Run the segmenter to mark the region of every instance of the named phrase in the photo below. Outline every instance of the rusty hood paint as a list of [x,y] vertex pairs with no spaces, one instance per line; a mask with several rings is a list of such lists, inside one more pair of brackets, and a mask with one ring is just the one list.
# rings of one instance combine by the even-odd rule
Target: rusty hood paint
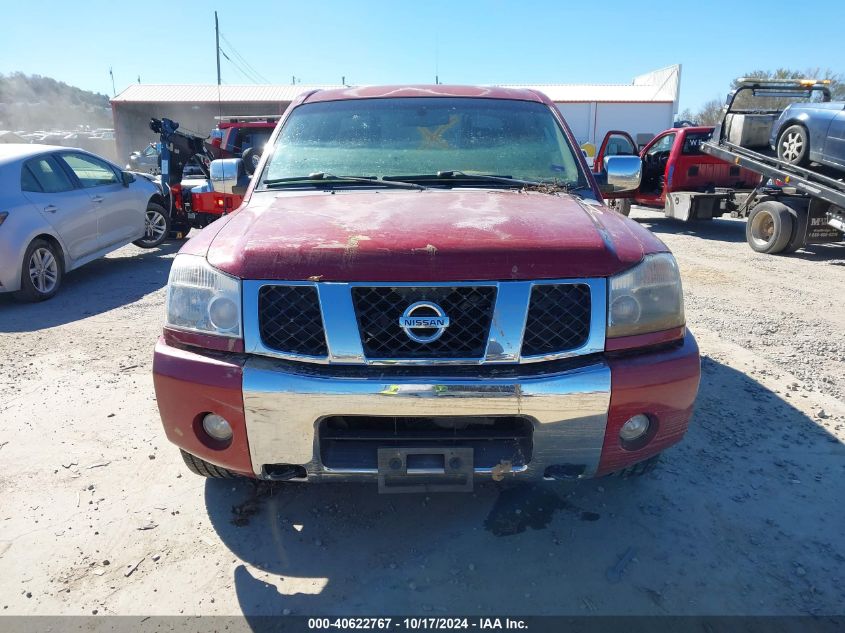
[[505,190],[454,189],[450,190],[405,191],[255,192],[241,209],[204,229],[203,233],[189,242],[182,251],[205,255],[214,267],[244,279],[347,281],[440,281],[530,279],[608,276],[635,265],[647,253],[668,250],[654,235],[636,223],[598,204],[588,204],[568,195]]

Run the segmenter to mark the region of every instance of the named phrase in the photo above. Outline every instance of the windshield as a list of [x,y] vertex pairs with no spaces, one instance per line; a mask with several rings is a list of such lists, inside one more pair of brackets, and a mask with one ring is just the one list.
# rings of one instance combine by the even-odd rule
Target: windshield
[[286,121],[262,176],[262,184],[317,173],[375,178],[430,175],[447,170],[459,170],[468,174],[489,174],[531,181],[552,182],[579,187],[587,185],[572,150],[557,121],[547,106],[540,103],[505,99],[428,97],[415,98],[360,99],[312,103],[297,107]]

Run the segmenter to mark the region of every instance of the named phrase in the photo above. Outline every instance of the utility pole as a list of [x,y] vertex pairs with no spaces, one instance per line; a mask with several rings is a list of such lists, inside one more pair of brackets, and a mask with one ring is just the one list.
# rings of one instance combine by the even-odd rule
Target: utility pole
[[218,86],[221,85],[220,53],[219,36],[219,29],[218,16],[216,11],[214,12],[215,24],[216,52],[217,78],[217,82]]
[[113,96],[116,96],[116,93],[114,79],[113,70],[111,66],[110,65],[109,72],[111,79],[113,91]]

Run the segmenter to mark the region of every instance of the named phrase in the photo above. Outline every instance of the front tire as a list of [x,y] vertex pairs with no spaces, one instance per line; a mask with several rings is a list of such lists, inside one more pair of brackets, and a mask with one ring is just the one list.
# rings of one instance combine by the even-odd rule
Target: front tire
[[60,251],[51,243],[43,239],[35,239],[30,244],[25,252],[21,274],[21,289],[14,294],[16,299],[26,302],[38,302],[46,300],[52,297],[57,293],[63,278],[63,261]]
[[796,124],[785,129],[781,134],[777,143],[777,152],[778,158],[788,163],[798,166],[806,166],[809,162],[809,139],[807,130],[801,125]]
[[153,202],[149,202],[145,215],[145,233],[143,237],[133,242],[133,244],[141,248],[147,249],[154,248],[162,244],[166,240],[169,235],[170,229],[170,218],[168,213],[160,204]]
[[208,478],[227,479],[232,479],[240,476],[233,472],[205,461],[181,449],[180,450],[184,462],[190,471],[195,474]]
[[782,252],[788,245],[792,236],[794,222],[792,213],[786,205],[773,201],[767,201],[758,204],[751,210],[746,225],[746,238],[749,245],[755,252],[770,254],[776,254]]

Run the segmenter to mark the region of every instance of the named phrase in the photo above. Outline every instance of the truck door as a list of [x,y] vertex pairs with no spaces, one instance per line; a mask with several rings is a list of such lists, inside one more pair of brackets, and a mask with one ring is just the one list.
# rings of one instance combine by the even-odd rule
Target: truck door
[[635,199],[643,204],[662,206],[667,167],[674,143],[677,135],[676,131],[669,131],[655,137],[642,151],[643,168],[641,184]]
[[[631,136],[627,132],[615,130],[610,130],[605,136],[601,144],[593,162],[592,169],[595,174],[601,174],[604,170],[604,158],[612,156],[637,156],[638,153],[636,144]],[[634,196],[636,191],[615,194],[609,193],[602,194],[604,198],[629,198]]]
[[604,158],[610,156],[634,156],[638,155],[635,142],[629,134],[623,131],[613,130],[606,134],[595,157],[593,168],[594,173],[600,173],[604,167]]

